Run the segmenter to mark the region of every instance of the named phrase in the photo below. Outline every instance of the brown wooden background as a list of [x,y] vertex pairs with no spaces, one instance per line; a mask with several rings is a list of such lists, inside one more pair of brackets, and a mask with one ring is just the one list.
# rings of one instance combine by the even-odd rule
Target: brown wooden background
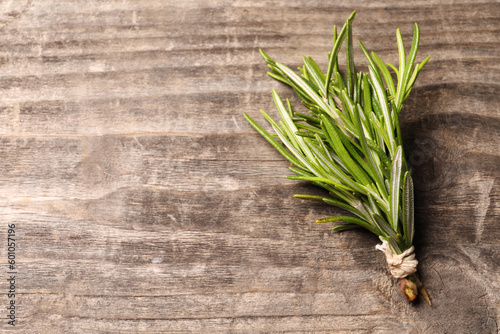
[[[500,317],[500,116],[499,106],[500,48],[500,6],[498,1],[365,1],[283,0],[257,1],[4,0],[0,2],[0,236],[1,240],[1,333],[243,333],[498,333]],[[263,48],[276,59],[296,68],[302,55],[311,55],[325,68],[333,24],[342,24],[353,9],[358,11],[354,24],[354,36],[389,62],[397,63],[395,31],[399,26],[409,46],[414,22],[420,22],[422,33],[419,60],[431,56],[401,116],[406,151],[416,172],[417,250],[420,274],[432,297],[432,308],[422,302],[408,307],[386,269],[383,254],[374,249],[378,239],[362,230],[337,234],[313,220],[341,212],[332,207],[292,199],[293,193],[319,193],[315,187],[286,179],[288,163],[243,121],[242,111],[261,121],[259,107],[275,115],[269,91],[276,88],[284,98],[294,96],[290,89],[268,77],[257,48]],[[6,236],[8,223],[16,223],[18,235],[17,324],[16,329],[6,325]],[[356,45],[357,68],[366,70],[367,63]]]

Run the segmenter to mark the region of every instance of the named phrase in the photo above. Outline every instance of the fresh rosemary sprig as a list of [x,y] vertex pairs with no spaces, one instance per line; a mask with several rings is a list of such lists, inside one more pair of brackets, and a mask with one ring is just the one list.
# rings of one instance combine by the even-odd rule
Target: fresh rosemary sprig
[[[272,77],[292,87],[310,113],[293,112],[289,99],[284,103],[275,90],[271,93],[281,119],[278,123],[265,112],[261,111],[276,133],[270,134],[249,116],[244,114],[248,122],[293,165],[289,168],[294,174],[289,179],[310,181],[328,191],[330,196],[294,195],[298,198],[322,201],[350,212],[351,216],[334,216],[318,219],[318,223],[343,222],[332,229],[342,231],[362,226],[375,234],[383,241],[383,245],[388,261],[391,256],[399,257],[395,262],[404,260],[413,250],[414,226],[413,181],[404,153],[398,115],[402,109],[403,103],[410,93],[417,76],[429,58],[415,65],[420,36],[419,27],[415,22],[413,39],[410,51],[407,56],[399,28],[396,35],[399,54],[399,68],[383,62],[375,52],[368,53],[362,43],[358,42],[368,61],[369,75],[362,72],[356,73],[353,56],[352,23],[356,12],[352,12],[338,34],[334,26],[333,48],[329,55],[328,68],[325,75],[311,57],[304,57],[300,75],[281,63],[276,62],[262,50],[259,51],[272,71],[267,73]],[[430,304],[429,298],[416,273],[416,260],[414,260],[413,271],[393,276],[400,278],[401,289],[409,301],[413,301],[419,291]],[[339,72],[338,54],[345,40],[346,68],[344,75]],[[397,87],[394,83],[389,68],[397,75]]]

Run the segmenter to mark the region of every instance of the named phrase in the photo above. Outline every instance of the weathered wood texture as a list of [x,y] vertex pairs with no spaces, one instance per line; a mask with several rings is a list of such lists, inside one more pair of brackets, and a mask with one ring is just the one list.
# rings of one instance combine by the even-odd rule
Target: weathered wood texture
[[[18,0],[0,2],[0,239],[2,333],[254,333],[261,332],[346,333],[498,333],[500,317],[500,120],[499,103],[500,51],[500,8],[497,1],[332,1],[314,0],[226,1]],[[242,118],[242,111],[262,120],[257,111],[262,107],[274,115],[270,91],[277,88],[283,97],[293,97],[291,90],[266,76],[266,67],[258,53],[258,47],[284,63],[298,67],[301,55],[311,55],[325,68],[333,24],[342,24],[353,9],[357,10],[353,36],[390,62],[397,63],[395,31],[399,26],[409,46],[413,22],[418,21],[422,29],[420,57],[431,56],[401,116],[407,152],[415,169],[417,224],[416,243],[420,274],[432,297],[433,307],[421,302],[408,307],[387,271],[383,254],[375,250],[376,238],[363,230],[334,235],[327,226],[312,223],[315,219],[340,212],[334,208],[293,199],[293,193],[319,193],[315,187],[285,179],[288,165]],[[17,327],[6,325],[6,236],[8,223],[16,223],[18,236]],[[366,69],[366,62],[356,46],[358,66]]]

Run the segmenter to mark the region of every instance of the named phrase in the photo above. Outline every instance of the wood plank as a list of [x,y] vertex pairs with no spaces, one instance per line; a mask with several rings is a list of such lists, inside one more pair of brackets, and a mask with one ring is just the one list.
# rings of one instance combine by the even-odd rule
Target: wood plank
[[[5,310],[0,325],[1,333],[343,333],[498,333],[500,317],[500,183],[499,41],[500,6],[494,1],[421,1],[403,2],[358,0],[348,3],[330,3],[319,0],[220,1],[23,0],[0,3],[0,215],[4,224],[0,231],[1,307],[7,307],[7,224],[16,223],[18,276],[16,295],[18,326],[7,325]],[[417,227],[415,243],[421,277],[429,291],[434,305],[407,305],[387,271],[383,254],[375,249],[377,238],[364,230],[335,234],[328,225],[314,223],[315,219],[341,213],[339,209],[320,203],[301,201],[292,197],[295,193],[323,194],[318,187],[286,179],[289,164],[242,119],[245,111],[264,124],[259,108],[277,116],[270,92],[275,88],[298,108],[300,102],[287,87],[270,79],[257,49],[263,48],[276,59],[297,68],[302,54],[314,57],[322,68],[326,68],[326,54],[331,48],[332,24],[341,25],[353,9],[357,10],[353,36],[390,63],[397,63],[395,30],[399,27],[409,45],[414,21],[419,21],[422,33],[419,59],[431,56],[400,116],[406,152],[414,171]],[[357,46],[354,51],[358,69],[366,70],[368,64]]]

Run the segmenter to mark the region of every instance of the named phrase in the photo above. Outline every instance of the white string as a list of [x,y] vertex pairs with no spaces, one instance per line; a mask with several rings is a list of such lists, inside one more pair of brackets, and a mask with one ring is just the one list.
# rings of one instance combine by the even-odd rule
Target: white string
[[409,276],[417,271],[417,267],[418,261],[415,259],[414,248],[413,246],[406,250],[400,254],[395,253],[389,245],[387,241],[383,240],[382,244],[377,245],[376,248],[381,251],[386,255],[386,260],[389,266],[390,271],[392,275],[396,278],[403,278]]

